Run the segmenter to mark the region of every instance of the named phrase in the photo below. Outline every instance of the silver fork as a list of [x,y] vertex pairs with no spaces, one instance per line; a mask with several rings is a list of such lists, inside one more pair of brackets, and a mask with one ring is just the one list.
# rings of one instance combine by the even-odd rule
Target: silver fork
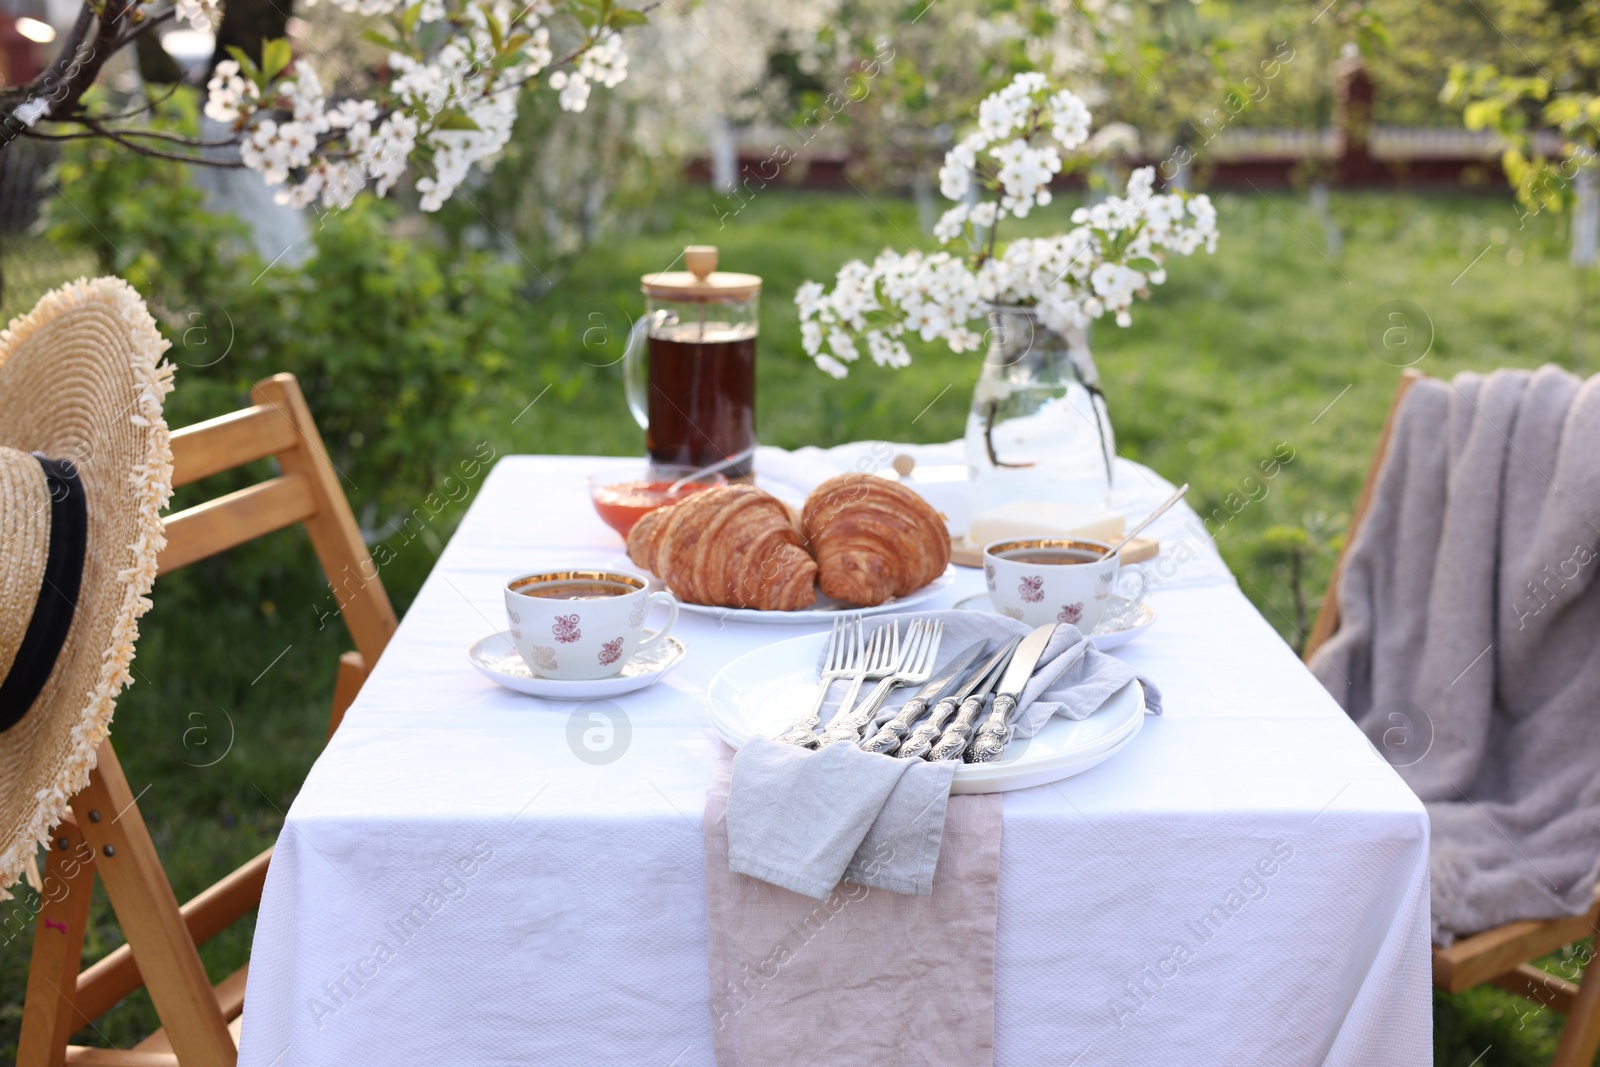
[[[926,684],[930,680],[942,642],[943,621],[933,623],[926,628],[924,644],[919,659],[913,661],[909,672],[891,679],[892,684],[874,693],[878,703],[872,708],[872,714],[863,725],[868,727],[876,716],[877,709],[895,687]],[[865,750],[886,753],[898,746],[914,720],[927,709],[927,700],[913,698],[892,718],[881,726],[877,732],[864,738],[860,744]]]
[[852,681],[835,715],[819,739],[818,747],[842,741],[855,741],[859,739],[859,724],[853,709],[863,681],[883,679],[896,671],[900,658],[899,624],[897,620],[874,631],[868,645],[865,668]]
[[895,673],[881,682],[853,716],[856,727],[855,743],[862,744],[862,731],[873,724],[879,708],[894,688],[924,684],[930,679],[942,636],[942,624],[919,620],[911,628],[914,634],[908,632],[908,651]]
[[815,731],[820,723],[820,714],[832,683],[837,680],[859,674],[865,662],[860,616],[847,616],[835,619],[826,651],[815,701],[809,712],[798,720],[778,738],[780,742],[808,748],[817,745],[818,737]]

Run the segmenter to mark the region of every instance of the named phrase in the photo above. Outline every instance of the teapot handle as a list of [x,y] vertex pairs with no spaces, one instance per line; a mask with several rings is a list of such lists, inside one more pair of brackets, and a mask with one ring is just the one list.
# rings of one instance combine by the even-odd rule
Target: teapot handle
[[648,404],[648,388],[642,354],[649,331],[676,321],[676,314],[666,309],[659,309],[643,316],[636,320],[630,330],[623,357],[624,383],[628,404],[635,419],[641,429],[649,430]]

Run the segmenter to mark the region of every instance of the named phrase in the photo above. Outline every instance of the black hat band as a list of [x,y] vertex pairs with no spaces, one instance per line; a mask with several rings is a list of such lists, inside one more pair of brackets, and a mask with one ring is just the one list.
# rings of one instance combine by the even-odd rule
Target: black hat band
[[38,599],[10,670],[0,682],[0,733],[9,729],[22,719],[48,681],[71,627],[80,587],[87,545],[87,513],[85,493],[72,461],[56,460],[34,453],[44,472],[49,493],[51,516],[48,552]]

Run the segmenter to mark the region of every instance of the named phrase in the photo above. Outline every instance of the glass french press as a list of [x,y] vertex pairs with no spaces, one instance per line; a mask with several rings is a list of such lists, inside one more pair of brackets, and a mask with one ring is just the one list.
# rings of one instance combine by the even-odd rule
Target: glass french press
[[646,434],[647,456],[656,464],[715,469],[731,479],[749,477],[753,471],[756,346],[760,276],[717,271],[717,249],[713,246],[689,246],[682,257],[687,270],[643,275],[640,287],[646,298],[646,314],[633,325],[624,357],[624,378],[630,410]]

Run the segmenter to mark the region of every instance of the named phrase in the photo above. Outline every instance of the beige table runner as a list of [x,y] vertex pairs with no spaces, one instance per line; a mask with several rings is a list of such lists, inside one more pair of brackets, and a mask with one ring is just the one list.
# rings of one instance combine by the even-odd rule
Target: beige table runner
[[1000,794],[951,797],[931,896],[915,897],[843,882],[822,902],[728,870],[726,815],[733,751],[725,747],[707,794],[704,829],[713,1040],[719,1067],[988,1067],[992,1064],[995,933],[1002,805]]

